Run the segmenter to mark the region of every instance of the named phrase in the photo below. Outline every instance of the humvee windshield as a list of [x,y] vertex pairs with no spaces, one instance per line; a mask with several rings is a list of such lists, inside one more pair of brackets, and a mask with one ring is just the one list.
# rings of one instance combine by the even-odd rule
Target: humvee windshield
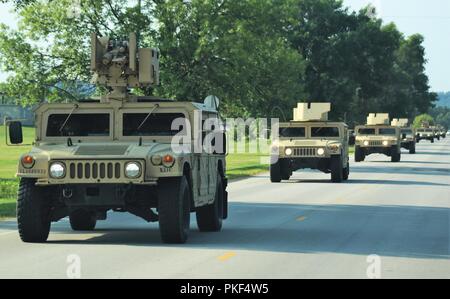
[[[46,133],[47,137],[106,137],[110,136],[110,113],[97,113],[95,114],[72,114],[69,119],[69,114],[53,114],[49,115]],[[66,124],[63,123],[67,120]]]
[[394,135],[396,134],[396,130],[392,128],[380,128],[379,131],[379,135]]
[[311,127],[311,136],[312,138],[323,137],[339,137],[339,128],[337,127]]
[[[181,113],[157,113],[153,114],[146,120],[148,113],[124,113],[123,116],[123,136],[173,136],[179,133],[181,130],[172,130],[172,124],[175,120],[180,118],[185,119],[185,115]],[[138,127],[142,125],[141,129]]]
[[290,127],[286,128],[280,128],[279,133],[280,137],[285,138],[296,137],[303,138],[306,136],[306,132],[305,127]]
[[359,129],[358,133],[361,135],[376,135],[376,130],[373,128],[362,128],[360,129]]
[[403,129],[401,132],[402,134],[411,135],[413,134],[412,130],[410,129]]

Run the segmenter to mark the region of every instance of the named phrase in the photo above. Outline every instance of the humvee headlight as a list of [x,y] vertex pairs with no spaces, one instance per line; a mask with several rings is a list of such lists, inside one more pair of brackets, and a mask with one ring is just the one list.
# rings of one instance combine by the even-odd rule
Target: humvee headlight
[[130,162],[126,164],[125,169],[125,174],[127,178],[133,179],[138,178],[141,174],[142,169],[140,164],[135,162]]
[[290,148],[286,148],[285,151],[286,156],[291,156],[293,154],[293,150]]
[[152,156],[151,161],[154,166],[160,166],[162,163],[162,157],[159,155],[154,155],[156,156]]
[[383,141],[383,145],[386,146],[390,145],[389,144],[389,141]]
[[364,141],[363,145],[364,143],[364,146],[369,146],[369,141]]
[[317,151],[317,153],[320,157],[321,156],[325,155],[325,150],[323,148],[319,148]]
[[173,156],[169,155],[165,155],[162,162],[165,167],[170,168],[174,166],[175,162],[175,158]]
[[33,168],[33,167],[35,163],[35,161],[33,157],[28,155],[27,155],[23,157],[21,161],[22,162],[22,166],[25,168],[29,169]]
[[65,177],[66,173],[66,169],[64,164],[60,162],[56,162],[50,165],[50,176],[55,179],[61,179]]

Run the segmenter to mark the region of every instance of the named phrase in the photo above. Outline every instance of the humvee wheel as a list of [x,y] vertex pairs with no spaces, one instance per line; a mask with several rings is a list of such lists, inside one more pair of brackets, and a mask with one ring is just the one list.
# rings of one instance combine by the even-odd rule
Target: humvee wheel
[[331,178],[332,182],[339,183],[343,181],[344,177],[344,169],[342,163],[342,157],[341,155],[331,156]]
[[190,224],[190,204],[191,196],[189,184],[186,177],[166,179],[160,181],[158,195],[159,229],[163,242],[173,244],[181,244],[187,241]]
[[35,186],[35,179],[30,179],[22,178],[19,185],[17,209],[17,218],[19,234],[22,241],[29,243],[40,243],[45,242],[48,238],[51,226],[50,211],[50,206],[44,197],[41,189]]
[[360,147],[355,147],[355,162],[360,162],[364,161],[365,157],[364,158],[364,153]]
[[410,146],[409,151],[410,154],[415,154],[416,152],[416,146],[413,142]]
[[217,185],[216,190],[215,199],[213,204],[198,208],[196,214],[197,223],[198,227],[201,232],[219,232],[222,228],[224,197],[224,191],[222,177],[218,174],[217,181]]
[[280,183],[282,179],[281,174],[281,170],[280,161],[270,165],[270,178],[272,183]]
[[70,223],[72,230],[77,231],[91,231],[95,229],[97,221],[96,216],[95,214],[86,210],[82,209],[78,209],[70,213],[69,217]]
[[431,143],[434,143],[435,142],[434,139],[435,138],[431,139]]
[[343,173],[343,178],[346,182],[349,178],[350,172],[350,163],[348,160],[347,166],[348,167],[344,168]]
[[395,148],[393,148],[391,154],[391,162],[400,162],[401,158],[401,153],[396,151],[398,150]]

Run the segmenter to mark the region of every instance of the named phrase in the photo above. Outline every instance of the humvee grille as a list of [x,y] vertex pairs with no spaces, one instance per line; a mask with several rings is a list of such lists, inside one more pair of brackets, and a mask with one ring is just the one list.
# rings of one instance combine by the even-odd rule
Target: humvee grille
[[71,179],[88,180],[98,180],[96,179],[109,180],[120,179],[122,176],[123,163],[117,162],[90,162],[78,161],[69,162],[69,176]]
[[295,148],[294,150],[294,154],[295,156],[304,157],[313,157],[317,155],[317,149],[315,148]]
[[369,141],[369,145],[372,146],[381,146],[383,145],[383,141]]

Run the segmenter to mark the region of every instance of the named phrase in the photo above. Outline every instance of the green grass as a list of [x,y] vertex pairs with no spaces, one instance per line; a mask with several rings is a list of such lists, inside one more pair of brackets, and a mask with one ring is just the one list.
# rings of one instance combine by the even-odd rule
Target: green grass
[[[7,146],[5,140],[5,127],[0,125],[0,219],[3,219],[15,216],[16,204],[16,197],[18,186],[18,181],[15,177],[17,170],[17,166],[19,158],[22,154],[30,150],[31,146]],[[24,139],[24,144],[31,144],[34,139],[34,128],[23,127]]]
[[233,179],[255,175],[259,173],[264,172],[269,170],[269,165],[267,164],[261,163],[261,160],[264,156],[256,154],[231,154],[227,156],[227,175],[229,179]]

